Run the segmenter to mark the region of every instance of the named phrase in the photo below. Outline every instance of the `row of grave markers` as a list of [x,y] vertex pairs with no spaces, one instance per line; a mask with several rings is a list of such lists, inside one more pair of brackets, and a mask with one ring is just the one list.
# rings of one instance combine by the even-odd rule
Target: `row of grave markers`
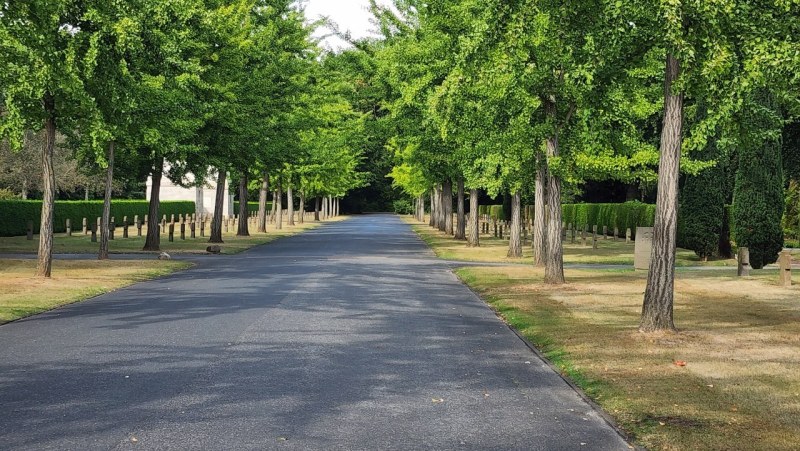
[[[212,215],[204,214],[199,217],[195,214],[179,214],[177,219],[173,213],[167,222],[167,216],[163,214],[160,224],[160,233],[168,233],[169,242],[173,242],[177,223],[181,240],[185,240],[188,227],[191,238],[196,238],[198,228],[201,237],[205,237],[206,224],[211,225]],[[137,232],[137,237],[142,237],[142,229],[149,219],[148,215],[144,215],[144,220],[140,221],[139,215],[135,215],[132,223],[129,222],[128,216],[123,217],[122,225],[123,233],[122,238],[129,238],[129,226],[134,226]],[[102,221],[102,217],[98,217],[91,224],[85,216],[82,220],[82,235],[91,235],[91,242],[97,242],[97,233]],[[223,226],[226,233],[238,226],[239,219],[237,215],[223,217]],[[117,227],[115,217],[111,217],[109,224],[109,239],[114,240]],[[314,218],[314,212],[306,212],[302,214],[295,212],[298,222]],[[258,212],[249,212],[248,219],[251,226],[257,227]],[[33,240],[33,220],[28,220],[27,225],[27,240]],[[66,236],[73,236],[73,231],[71,219],[67,218],[65,222]],[[274,224],[276,220],[275,215],[269,214],[267,220],[268,224]],[[288,214],[286,209],[283,214],[284,222],[288,222]]]
[[[625,230],[625,243],[635,242],[634,255],[634,270],[649,270],[650,260],[652,249],[653,227],[637,227],[635,238],[630,227]],[[498,220],[482,214],[479,218],[479,226],[481,234],[503,239],[510,239],[510,222]],[[792,285],[792,257],[790,251],[782,251],[778,257],[779,277],[779,285],[787,287]],[[571,244],[575,244],[578,236],[584,246],[588,246],[588,224],[579,229],[571,223],[563,223],[562,228],[562,237],[565,241],[569,238]],[[740,247],[737,255],[738,269],[737,274],[742,277],[749,276],[751,268],[749,262],[749,249],[745,247]],[[528,237],[528,230],[533,227],[529,220],[522,222],[521,238],[524,246]],[[593,225],[591,238],[593,249],[598,249],[598,225]],[[621,239],[619,229],[615,227],[610,235],[614,241]],[[602,226],[602,240],[607,240],[609,236],[609,230],[607,226]]]

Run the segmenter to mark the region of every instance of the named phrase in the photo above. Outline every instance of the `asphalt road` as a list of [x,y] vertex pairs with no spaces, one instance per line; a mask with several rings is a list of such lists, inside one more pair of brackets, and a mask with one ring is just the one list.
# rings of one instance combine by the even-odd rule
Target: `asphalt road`
[[359,216],[237,255],[198,260],[196,268],[0,327],[0,449],[330,449],[375,450],[398,449],[628,449],[627,444],[603,418],[542,361],[433,255],[408,227],[392,215]]

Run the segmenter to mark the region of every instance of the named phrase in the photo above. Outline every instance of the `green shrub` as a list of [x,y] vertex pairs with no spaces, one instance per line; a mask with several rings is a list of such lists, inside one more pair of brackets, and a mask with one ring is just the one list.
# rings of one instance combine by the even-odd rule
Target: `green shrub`
[[393,201],[393,211],[398,214],[404,215],[408,215],[413,214],[413,206],[410,200],[404,199],[401,199]]
[[[0,202],[0,236],[17,236],[26,234],[28,221],[32,221],[35,233],[39,232],[41,217],[42,200],[8,200]],[[90,224],[102,215],[103,201],[56,201],[54,213],[54,232],[59,233],[66,232],[66,219],[70,219],[73,231],[81,229],[83,218],[87,218]],[[149,203],[145,200],[113,200],[111,204],[111,215],[114,219],[117,226],[122,226],[125,215],[132,225],[137,214],[142,222],[149,209]],[[159,208],[159,216],[167,215],[168,220],[172,215],[187,214],[195,213],[195,203],[190,201],[162,201]]]
[[775,129],[781,125],[782,118],[774,111],[776,107],[771,95],[765,91],[760,91],[756,96],[757,106],[751,106],[746,109],[742,120],[751,127],[750,132],[744,135],[739,150],[739,163],[735,180],[733,218],[736,245],[749,248],[751,266],[756,269],[775,262],[784,244],[783,230],[781,224],[785,204],[782,165],[781,143],[779,138],[768,136],[756,131]]
[[[248,202],[248,211],[251,213],[257,213],[259,208],[259,202]],[[239,210],[240,202],[235,200],[233,210],[235,215],[239,215]],[[266,202],[266,209],[268,213],[271,208],[271,202]]]
[[0,201],[5,200],[13,200],[18,199],[18,197],[15,193],[8,189],[4,188],[0,189]]

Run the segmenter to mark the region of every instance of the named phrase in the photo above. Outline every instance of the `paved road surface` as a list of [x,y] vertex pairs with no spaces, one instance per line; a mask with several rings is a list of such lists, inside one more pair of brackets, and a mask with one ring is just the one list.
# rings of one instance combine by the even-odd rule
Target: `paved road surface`
[[336,449],[369,450],[402,449],[627,449],[627,444],[603,419],[525,346],[472,292],[460,283],[446,265],[436,260],[409,228],[394,216],[378,215],[350,219],[235,256],[200,260],[194,269],[0,327],[0,449]]

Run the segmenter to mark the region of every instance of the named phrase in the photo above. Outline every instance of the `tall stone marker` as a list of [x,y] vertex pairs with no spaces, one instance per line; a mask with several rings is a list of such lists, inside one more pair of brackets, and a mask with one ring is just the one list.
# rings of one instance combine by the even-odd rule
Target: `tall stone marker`
[[637,270],[649,270],[652,249],[653,231],[653,227],[637,227],[636,232],[634,263],[634,268]]
[[780,286],[789,287],[792,285],[792,266],[791,268],[792,260],[791,255],[789,251],[783,251],[780,255],[778,260],[779,264],[779,272],[780,270],[779,279]]
[[750,263],[749,249],[746,247],[740,247],[738,250],[738,258],[737,256],[738,264],[738,271],[737,273],[739,277],[745,277],[750,275],[751,268]]

